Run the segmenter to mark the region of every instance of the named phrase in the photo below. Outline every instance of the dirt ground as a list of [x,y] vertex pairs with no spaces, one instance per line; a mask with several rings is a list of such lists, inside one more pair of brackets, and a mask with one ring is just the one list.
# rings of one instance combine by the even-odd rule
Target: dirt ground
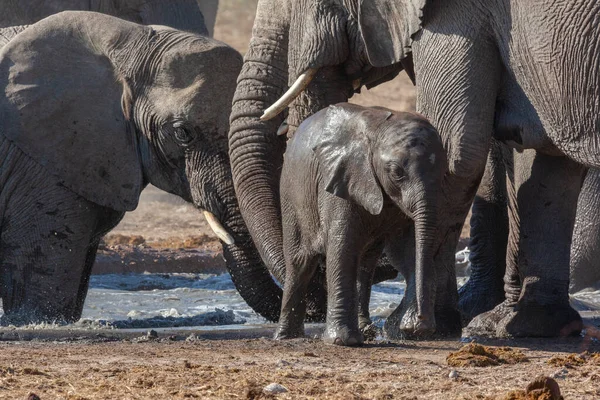
[[[207,339],[192,336],[185,340],[181,337],[159,338],[153,341],[125,340],[92,344],[87,341],[0,343],[0,399],[35,399],[30,392],[42,399],[181,399],[188,398],[211,399],[256,399],[260,398],[305,399],[549,399],[552,397],[517,397],[512,391],[524,389],[539,375],[555,378],[565,399],[600,399],[600,355],[577,357],[574,353],[600,351],[600,344],[578,339],[531,341],[505,341],[492,344],[512,347],[523,352],[520,363],[485,367],[450,367],[445,358],[465,344],[455,341],[380,343],[359,348],[344,348],[322,344],[320,340],[308,339],[277,342],[267,338],[251,338],[232,340]],[[263,389],[272,382],[281,385],[288,391],[277,395],[265,394]],[[581,358],[581,363],[572,362],[576,358]]]

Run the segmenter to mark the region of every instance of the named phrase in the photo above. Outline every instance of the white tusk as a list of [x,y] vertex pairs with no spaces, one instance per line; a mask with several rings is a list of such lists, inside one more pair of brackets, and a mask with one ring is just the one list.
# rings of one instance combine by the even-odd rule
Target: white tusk
[[359,78],[352,81],[352,85],[354,90],[358,90],[362,85],[362,80]]
[[266,110],[264,112],[260,119],[264,121],[274,118],[287,108],[293,101],[310,83],[318,71],[318,69],[310,68],[301,74],[295,82],[282,97]]
[[209,225],[217,237],[221,240],[228,245],[232,245],[235,243],[233,238],[225,229],[216,217],[215,215],[208,211],[204,210],[203,213]]
[[285,135],[287,134],[289,130],[289,126],[287,123],[287,121],[284,121],[280,126],[278,129],[277,134],[278,136]]

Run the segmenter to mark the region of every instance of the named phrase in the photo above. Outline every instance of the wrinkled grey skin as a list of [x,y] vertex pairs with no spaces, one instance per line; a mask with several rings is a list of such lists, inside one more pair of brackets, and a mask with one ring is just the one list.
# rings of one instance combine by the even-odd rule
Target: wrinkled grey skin
[[[372,279],[378,257],[385,247],[389,259],[400,259],[403,254],[396,254],[398,237],[409,230],[414,220],[417,247],[415,269],[419,324],[412,329],[415,336],[436,331],[433,309],[435,292],[432,246],[435,234],[437,207],[442,178],[446,169],[445,154],[437,131],[423,118],[414,114],[393,112],[383,108],[367,108],[342,102],[319,112],[302,123],[288,147],[281,177],[281,189],[286,275],[279,328],[275,337],[282,339],[302,336],[306,305],[305,296],[311,279],[319,265],[326,260],[327,291],[327,315],[324,341],[340,345],[359,345],[364,341],[360,329],[370,324],[368,309]],[[361,292],[357,294],[357,281]]]
[[163,25],[204,35],[212,34],[218,5],[217,0],[60,0],[3,0],[0,4],[0,28],[4,28],[17,25],[25,25],[32,24],[46,17],[59,12],[69,10],[92,11],[111,15],[134,22],[148,25],[152,24]]
[[[598,14],[600,5],[591,0],[557,3],[546,1],[503,0],[491,3],[480,0],[451,0],[440,2],[421,0],[301,0],[293,2],[262,0],[259,4],[252,39],[238,83],[231,116],[230,149],[234,181],[243,215],[262,255],[275,275],[281,273],[282,253],[278,184],[284,141],[274,135],[284,115],[266,122],[258,120],[263,110],[276,101],[290,83],[310,67],[321,69],[314,81],[289,109],[288,121],[292,129],[307,116],[328,105],[345,100],[352,94],[352,81],[361,77],[365,83],[402,62],[417,81],[417,108],[441,133],[450,165],[444,183],[445,206],[438,226],[436,317],[438,331],[459,332],[460,322],[454,266],[454,252],[461,228],[484,171],[491,139],[495,134],[508,143],[537,151],[530,171],[515,177],[521,239],[518,261],[522,284],[517,305],[509,308],[500,322],[491,323],[493,335],[552,336],[577,332],[582,326],[580,317],[568,304],[570,243],[583,168],[577,164],[600,167],[597,119],[600,102],[594,49],[600,28],[584,18]],[[581,66],[575,73],[571,65]]]
[[[513,183],[515,171],[519,174],[531,169],[535,156],[535,151],[527,150],[520,152],[513,150],[494,140],[486,169],[472,207],[470,255],[471,269],[471,278],[459,291],[459,304],[464,320],[468,322],[476,316],[493,308],[506,300],[506,304],[513,305],[518,301],[521,290],[521,279],[518,266],[519,238],[519,219],[515,188]],[[570,268],[570,293],[597,285],[600,280],[600,269],[598,254],[600,247],[600,236],[597,228],[600,186],[596,168],[586,171],[586,190],[579,193],[577,204],[577,211],[571,245]]]
[[232,245],[222,244],[227,265],[237,286],[250,305],[278,301],[247,289],[246,282],[254,280],[265,270],[241,217],[232,185],[226,138],[232,96],[242,61],[239,53],[224,44],[205,37],[160,26],[143,26],[99,13],[68,11],[47,18],[23,31],[0,51],[0,87],[6,88],[0,100],[0,290],[5,314],[2,322],[20,324],[44,321],[73,322],[80,317],[99,240],[104,234],[115,226],[126,212],[136,208],[141,190],[149,183],[213,213],[236,242]]

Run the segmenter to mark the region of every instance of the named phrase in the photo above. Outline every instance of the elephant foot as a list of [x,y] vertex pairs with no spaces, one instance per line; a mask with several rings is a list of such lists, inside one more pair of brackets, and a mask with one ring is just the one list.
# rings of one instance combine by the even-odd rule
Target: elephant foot
[[384,332],[389,339],[393,340],[416,339],[425,339],[435,335],[445,336],[455,334],[460,331],[461,324],[459,311],[451,312],[447,311],[438,313],[436,310],[435,320],[431,321],[422,320],[418,316],[416,305],[412,304],[406,307],[403,302],[387,319],[384,326]]
[[501,304],[491,311],[480,315],[473,319],[463,332],[463,336],[517,337],[561,337],[579,334],[583,328],[583,323],[580,316],[569,304],[559,305],[555,304],[547,305],[541,305],[534,303],[519,303],[515,305],[506,302]]
[[367,324],[359,324],[359,327],[365,341],[372,341],[376,339],[379,330],[377,326],[369,321],[369,323]]
[[513,312],[515,303],[512,303],[505,301],[488,311],[475,316],[465,328],[464,328],[462,336],[467,337],[477,336],[494,337],[496,336],[496,332],[499,322]]
[[283,327],[280,325],[277,329],[274,336],[274,340],[283,340],[290,339],[301,338],[305,336],[303,325],[301,328],[293,329],[287,327]]
[[330,344],[342,346],[361,346],[364,341],[363,333],[359,330],[353,330],[346,327],[340,326],[327,326],[323,335],[323,339],[325,343]]
[[458,307],[460,311],[463,324],[468,324],[472,319],[481,314],[491,310],[505,300],[504,285],[502,279],[495,282],[492,280],[477,280],[469,279],[466,284],[459,289],[459,298]]
[[49,316],[39,312],[33,311],[28,312],[11,312],[0,317],[0,326],[7,326],[11,325],[16,326],[21,326],[44,323],[60,325],[64,325],[78,321],[78,318],[67,318],[62,315],[53,315]]
[[500,337],[510,336],[515,337],[562,337],[578,335],[583,328],[583,322],[579,313],[572,308],[568,303],[564,304],[558,304],[542,305],[535,303],[517,304],[512,312],[511,312],[499,322],[496,331],[496,335]]

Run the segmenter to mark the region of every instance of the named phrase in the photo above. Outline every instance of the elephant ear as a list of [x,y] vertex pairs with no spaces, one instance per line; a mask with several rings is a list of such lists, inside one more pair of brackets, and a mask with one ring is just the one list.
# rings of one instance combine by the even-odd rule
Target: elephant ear
[[370,63],[377,67],[382,67],[396,63],[404,59],[410,51],[413,35],[421,29],[421,21],[423,10],[426,4],[427,0],[360,0],[359,11],[359,24]]
[[[68,22],[56,17],[51,17],[25,30],[0,51],[0,87],[6,88],[0,98],[0,134],[4,135],[31,158],[57,177],[62,185],[92,202],[121,211],[136,209],[143,183],[141,165],[134,128],[129,120],[132,105],[131,92],[124,78],[118,75],[110,61],[92,40],[86,31],[80,27],[69,29]],[[57,22],[51,25],[47,21]]]
[[384,203],[383,193],[372,166],[371,133],[375,131],[378,125],[391,116],[390,112],[348,105],[344,106],[331,106],[326,110],[325,127],[313,147],[327,191],[341,198],[352,201],[360,205],[373,215],[380,214]]

